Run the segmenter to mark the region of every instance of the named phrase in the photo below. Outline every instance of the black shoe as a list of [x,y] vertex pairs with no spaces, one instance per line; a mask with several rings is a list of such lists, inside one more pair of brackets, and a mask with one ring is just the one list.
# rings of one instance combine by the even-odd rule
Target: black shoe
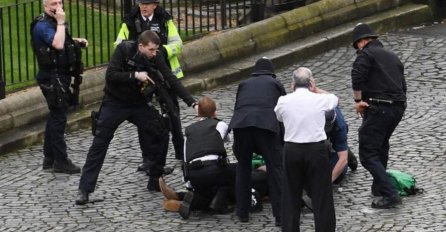
[[143,163],[141,164],[137,167],[137,171],[145,171],[147,173],[149,169],[149,164],[147,163]]
[[153,191],[160,192],[161,190],[159,185],[159,181],[158,179],[160,178],[154,177],[149,177],[148,184],[147,183],[147,188],[149,191]]
[[172,173],[174,169],[175,168],[169,167],[164,167],[163,171],[163,175],[168,175]]
[[348,149],[348,166],[352,171],[356,171],[358,166],[358,161],[356,157],[350,149]]
[[88,203],[89,201],[89,193],[87,191],[80,189],[78,191],[78,198],[75,200],[75,204],[78,205],[84,205]]
[[388,209],[396,206],[403,203],[402,202],[401,197],[398,195],[391,197],[383,197],[377,200],[373,201],[371,206],[372,208],[383,209]]
[[179,212],[180,216],[184,219],[188,219],[190,215],[191,208],[191,204],[194,196],[194,194],[192,191],[188,191],[185,195],[181,204],[180,209],[179,207]]
[[53,166],[54,162],[54,158],[49,157],[45,156],[43,160],[42,168],[45,170],[46,169],[51,169]]
[[71,160],[67,158],[65,161],[61,161],[55,160],[53,166],[53,170],[56,174],[57,173],[76,174],[81,172],[81,168],[73,164]]
[[241,216],[239,215],[238,217],[239,221],[244,223],[249,222],[249,216]]

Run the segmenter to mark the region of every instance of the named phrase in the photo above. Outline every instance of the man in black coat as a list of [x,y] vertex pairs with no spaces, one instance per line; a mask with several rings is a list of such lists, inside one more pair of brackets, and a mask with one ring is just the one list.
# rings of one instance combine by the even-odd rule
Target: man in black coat
[[[158,182],[158,178],[162,175],[166,159],[166,146],[159,146],[159,144],[167,145],[168,133],[157,111],[150,102],[154,94],[160,94],[161,89],[169,85],[172,90],[182,98],[187,105],[196,106],[195,100],[171,71],[166,64],[162,55],[157,53],[160,43],[159,37],[153,32],[145,31],[138,37],[138,41],[129,41],[121,43],[116,49],[109,63],[106,73],[105,95],[100,110],[94,135],[93,143],[89,150],[80,180],[78,198],[75,204],[82,205],[88,203],[88,197],[95,189],[100,170],[103,164],[108,147],[118,126],[126,120],[135,125],[138,130],[140,146],[143,153],[148,154],[150,168],[148,189],[160,191]],[[154,91],[146,91],[151,89]]]
[[255,71],[250,78],[240,83],[237,92],[234,113],[228,128],[234,131],[234,139],[233,150],[238,162],[237,166],[236,185],[237,215],[242,222],[248,222],[251,199],[251,162],[253,153],[261,154],[266,162],[268,178],[268,185],[272,203],[273,213],[276,219],[276,225],[280,226],[281,222],[280,215],[280,210],[282,187],[282,126],[277,120],[274,112],[274,108],[279,97],[286,94],[284,87],[279,81],[275,79],[272,62],[266,58],[261,58],[256,62]]
[[353,46],[357,51],[357,56],[353,64],[353,68],[351,74],[355,105],[356,112],[363,118],[362,124],[359,130],[359,155],[361,163],[373,176],[372,195],[380,197],[374,200],[371,206],[374,208],[389,208],[402,203],[401,199],[386,172],[387,164],[389,157],[389,139],[402,118],[406,107],[406,96],[407,88],[404,73],[404,66],[396,54],[384,48],[381,42],[377,40],[377,36],[367,24],[358,24],[353,31]]

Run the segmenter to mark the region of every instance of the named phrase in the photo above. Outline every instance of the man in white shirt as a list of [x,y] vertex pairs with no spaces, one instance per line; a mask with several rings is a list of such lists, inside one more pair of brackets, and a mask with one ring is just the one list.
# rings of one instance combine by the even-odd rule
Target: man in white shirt
[[284,139],[285,143],[284,150],[284,174],[282,208],[282,231],[299,231],[299,226],[302,192],[305,185],[312,194],[312,202],[315,221],[315,231],[321,231],[326,232],[335,231],[336,222],[331,185],[331,170],[329,162],[329,152],[328,148],[324,142],[327,138],[324,130],[325,120],[325,112],[334,109],[338,103],[338,98],[334,95],[326,92],[316,87],[311,72],[308,68],[301,67],[293,72],[293,76],[292,87],[294,92],[285,96],[280,97],[274,110],[278,120],[284,123],[285,131]]

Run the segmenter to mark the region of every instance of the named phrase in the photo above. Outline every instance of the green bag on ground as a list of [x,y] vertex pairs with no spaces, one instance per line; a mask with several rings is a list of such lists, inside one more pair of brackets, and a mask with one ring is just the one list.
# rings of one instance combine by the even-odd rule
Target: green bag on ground
[[400,196],[405,196],[414,195],[418,193],[422,193],[424,189],[418,188],[416,186],[416,182],[415,178],[411,175],[407,173],[401,171],[395,170],[387,170],[387,173],[390,178],[392,183],[395,187],[399,193]]

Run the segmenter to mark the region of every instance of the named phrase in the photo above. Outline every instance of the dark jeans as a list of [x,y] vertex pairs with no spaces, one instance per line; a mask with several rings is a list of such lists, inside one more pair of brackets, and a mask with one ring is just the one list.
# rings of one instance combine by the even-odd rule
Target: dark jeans
[[148,155],[151,176],[157,177],[161,176],[167,158],[163,155],[163,147],[158,146],[158,144],[165,144],[169,134],[165,133],[157,135],[149,126],[149,122],[156,120],[156,116],[157,112],[146,104],[133,105],[109,100],[105,100],[102,104],[95,135],[91,146],[87,155],[86,162],[83,168],[79,185],[79,189],[85,190],[88,192],[93,192],[95,188],[100,170],[102,168],[107,150],[116,130],[120,124],[126,120],[135,125],[138,130],[140,146],[143,153]]
[[362,124],[359,130],[359,155],[361,163],[371,174],[373,178],[373,188],[377,190],[383,197],[392,197],[398,194],[386,173],[386,171],[389,155],[389,140],[393,132],[401,120],[405,110],[405,106],[402,104],[371,104],[365,112]]
[[280,135],[268,130],[252,127],[246,128],[234,128],[234,138],[233,151],[238,161],[236,171],[236,189],[237,211],[237,215],[243,217],[248,217],[251,206],[251,191],[252,185],[251,181],[252,157],[253,153],[261,154],[265,160],[267,168],[267,177],[274,218],[280,219],[280,206],[282,194],[282,162],[283,154]]
[[300,144],[286,142],[284,148],[284,176],[282,210],[282,231],[293,232],[300,231],[299,224],[301,211],[302,193],[304,188],[311,193],[315,224],[315,232],[328,232],[335,231],[336,222],[332,192],[331,175],[331,169],[329,163],[329,153],[328,148],[323,142],[315,143],[304,143]]

